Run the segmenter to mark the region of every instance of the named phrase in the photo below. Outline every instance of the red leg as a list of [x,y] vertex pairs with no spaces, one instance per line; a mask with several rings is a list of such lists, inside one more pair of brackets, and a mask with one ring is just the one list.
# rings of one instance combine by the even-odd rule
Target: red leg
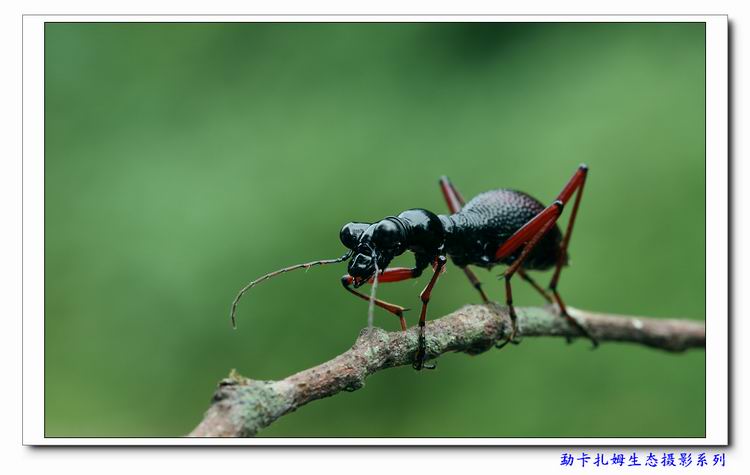
[[[504,273],[506,293],[506,304],[508,307],[512,325],[512,330],[508,339],[496,347],[501,348],[513,341],[517,333],[517,316],[513,304],[511,284],[510,282],[512,277],[518,270],[528,255],[534,248],[545,234],[554,226],[562,211],[562,204],[556,201],[552,208],[554,208],[556,212],[547,214],[546,221],[539,221],[534,224],[536,232],[524,247],[520,255]],[[515,234],[511,238],[520,232],[536,219],[536,217]],[[544,211],[538,215],[542,215]]]
[[[379,283],[397,282],[409,279],[414,277],[414,270],[406,268],[391,268],[384,271],[378,277]],[[393,314],[399,318],[402,331],[406,331],[407,328],[403,313],[409,309],[379,299],[375,299],[373,304]],[[364,300],[369,302],[370,297],[352,288],[353,278],[348,274],[343,276],[341,280],[344,287],[347,291]],[[373,279],[368,280],[371,284]]]
[[576,172],[558,196],[557,199],[563,202],[563,203],[567,203],[569,199],[576,190],[583,187],[588,170],[588,166],[584,164],[581,164]]
[[440,187],[449,209],[451,213],[456,213],[462,208],[465,203],[462,196],[460,194],[451,183],[447,176],[442,176],[440,179]]
[[[573,193],[578,192],[570,222],[561,246],[561,250],[553,280],[550,286],[555,300],[560,307],[561,315],[590,339],[595,347],[597,343],[587,330],[568,314],[566,308],[555,287],[559,278],[560,269],[565,262],[567,247],[580,200],[582,190],[588,170],[586,165],[581,165],[577,171],[558,196],[557,200],[550,206],[546,208],[510,237],[497,251],[495,256],[498,261],[506,258],[511,255],[522,246],[524,246],[522,253],[505,272],[506,288],[506,298],[513,323],[513,330],[509,342],[516,334],[515,312],[512,306],[512,294],[510,286],[510,278],[519,269],[527,255],[535,246],[541,238],[555,223],[561,214],[563,205],[572,197]],[[508,343],[506,341],[501,347]]]
[[[440,187],[449,209],[451,213],[456,213],[462,208],[465,202],[461,195],[446,176],[440,177]],[[481,283],[473,271],[468,266],[461,268],[471,283],[479,293],[484,303],[488,303],[489,299],[483,289]]]
[[[411,268],[398,267],[394,268],[389,268],[382,272],[378,277],[378,283],[388,283],[404,281],[412,278],[416,278],[415,274],[415,270]],[[369,278],[368,283],[372,284],[375,278]]]
[[[562,208],[568,201],[574,192],[580,188],[583,184],[588,170],[586,165],[581,165],[577,171],[558,196],[557,200],[528,222],[508,239],[497,251],[495,256],[497,260],[502,260],[510,255],[531,239],[550,217],[556,213],[559,214],[554,208]],[[580,192],[573,211],[577,213],[577,204],[580,199]],[[574,222],[575,213],[570,220]]]
[[552,299],[542,287],[530,276],[521,268],[518,271],[519,276],[524,280],[530,284],[537,292],[539,292],[548,303],[552,303]]
[[561,315],[590,339],[594,347],[598,346],[598,343],[579,322],[572,318],[569,314],[566,306],[557,290],[557,287],[562,268],[567,262],[567,252],[581,199],[587,175],[588,169],[586,165],[581,165],[571,181],[566,186],[559,195],[559,199],[565,198],[566,200],[570,198],[575,191],[576,196],[571,214],[564,237],[560,245],[560,250],[557,264],[551,280],[549,286],[555,300],[560,310]]
[[[555,292],[562,268],[567,261],[567,249],[569,245],[584,187],[587,174],[587,167],[582,165],[571,182],[578,182],[576,197],[566,231],[560,246],[561,251],[558,260],[554,273],[549,286],[552,291]],[[559,198],[564,197],[570,197],[573,191],[570,183],[562,191]]]
[[471,283],[474,287],[479,293],[484,303],[489,303],[489,299],[483,289],[481,283],[473,271],[467,266],[462,268],[462,269]]
[[[440,180],[441,190],[451,212],[455,213],[461,209],[465,203],[463,198],[458,191],[446,176],[442,176]],[[489,302],[488,298],[481,286],[481,283],[473,271],[468,266],[462,268],[467,277],[480,294],[485,303]],[[519,275],[544,297],[551,304],[552,300],[543,288],[537,284],[534,280],[521,270]]]
[[529,248],[530,241],[535,235],[551,221],[553,225],[562,212],[563,204],[560,200],[556,200],[554,203],[543,210],[518,230],[499,247],[495,254],[495,261],[501,261],[508,257],[525,244],[525,248]]
[[422,306],[419,323],[418,349],[413,366],[417,371],[423,368],[434,369],[435,365],[425,365],[424,362],[426,358],[426,349],[425,330],[427,306],[430,300],[432,290],[444,267],[447,261],[446,257],[439,255],[435,262],[433,275],[430,281],[420,294],[420,298],[422,302]]

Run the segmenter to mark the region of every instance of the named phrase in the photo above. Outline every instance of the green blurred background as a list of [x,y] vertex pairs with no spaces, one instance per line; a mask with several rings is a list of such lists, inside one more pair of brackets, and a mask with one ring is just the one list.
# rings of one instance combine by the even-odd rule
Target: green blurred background
[[[346,351],[366,322],[366,304],[344,293],[339,283],[344,264],[284,276],[255,289],[240,305],[238,331],[231,330],[227,311],[237,289],[259,275],[289,264],[341,255],[338,231],[349,220],[371,221],[417,206],[444,213],[437,177],[448,174],[466,198],[497,187],[519,188],[549,203],[582,161],[592,168],[560,290],[572,306],[607,312],[704,320],[704,96],[704,24],[77,24],[47,23],[45,39],[45,419],[47,436],[173,436],[188,433],[200,420],[218,380],[232,368],[255,379],[278,379]],[[520,345],[478,356],[444,355],[435,370],[418,373],[405,366],[373,375],[362,390],[315,402],[275,422],[261,436],[703,436],[705,428],[705,353],[699,350],[677,355],[628,344],[606,344],[592,352],[588,343],[530,337]],[[441,316],[479,298],[460,271],[452,265],[434,292],[429,314]],[[380,297],[415,308],[427,274],[418,281],[380,287]],[[515,287],[517,305],[539,305],[539,296],[519,280]],[[504,298],[494,272],[477,271],[494,300]],[[378,310],[375,324],[395,331],[398,320]],[[409,254],[393,265],[411,265]]]

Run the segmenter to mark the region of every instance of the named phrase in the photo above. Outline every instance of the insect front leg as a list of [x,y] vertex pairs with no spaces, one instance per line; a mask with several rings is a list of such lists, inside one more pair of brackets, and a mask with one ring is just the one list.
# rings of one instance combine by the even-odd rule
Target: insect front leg
[[427,358],[426,347],[425,330],[427,306],[430,300],[431,294],[435,284],[447,262],[446,256],[439,255],[436,259],[434,266],[434,272],[429,283],[420,294],[420,299],[422,302],[422,306],[419,323],[418,344],[418,348],[413,365],[413,369],[420,370],[424,368],[429,369],[434,369],[436,365],[430,365],[424,364]]
[[[378,283],[397,282],[410,279],[415,277],[415,269],[403,268],[391,268],[384,271],[378,277]],[[378,299],[374,299],[373,303],[377,306],[385,310],[399,318],[402,331],[406,331],[407,327],[403,314],[410,309]],[[360,298],[366,301],[370,302],[370,297],[352,288],[353,279],[351,275],[346,274],[341,279],[342,284],[347,291]],[[372,283],[372,278],[367,282]]]

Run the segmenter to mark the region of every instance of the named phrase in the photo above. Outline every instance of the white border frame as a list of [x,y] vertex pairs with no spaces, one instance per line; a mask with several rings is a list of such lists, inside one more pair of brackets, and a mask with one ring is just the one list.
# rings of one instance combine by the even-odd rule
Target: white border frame
[[[22,120],[23,188],[23,383],[23,445],[343,445],[352,446],[375,445],[436,446],[443,445],[566,446],[708,446],[727,445],[729,441],[728,422],[728,289],[728,19],[722,15],[697,16],[575,15],[366,15],[27,15],[22,17],[23,61],[23,116]],[[706,438],[273,438],[237,439],[215,438],[44,438],[44,313],[43,291],[44,279],[44,25],[46,21],[57,22],[155,22],[275,22],[280,21],[311,22],[381,22],[455,22],[706,22],[706,308],[712,310],[706,314]]]

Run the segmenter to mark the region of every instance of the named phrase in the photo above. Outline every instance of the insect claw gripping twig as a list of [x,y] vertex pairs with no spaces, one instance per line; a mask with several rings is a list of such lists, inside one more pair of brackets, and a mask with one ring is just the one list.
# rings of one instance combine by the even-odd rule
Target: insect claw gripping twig
[[236,311],[239,301],[245,293],[259,283],[287,272],[303,268],[307,271],[311,266],[330,264],[342,262],[352,257],[353,251],[349,251],[341,257],[335,259],[331,259],[314,261],[283,268],[273,272],[266,274],[259,278],[249,283],[240,290],[232,303],[230,316],[233,328],[236,329]]

